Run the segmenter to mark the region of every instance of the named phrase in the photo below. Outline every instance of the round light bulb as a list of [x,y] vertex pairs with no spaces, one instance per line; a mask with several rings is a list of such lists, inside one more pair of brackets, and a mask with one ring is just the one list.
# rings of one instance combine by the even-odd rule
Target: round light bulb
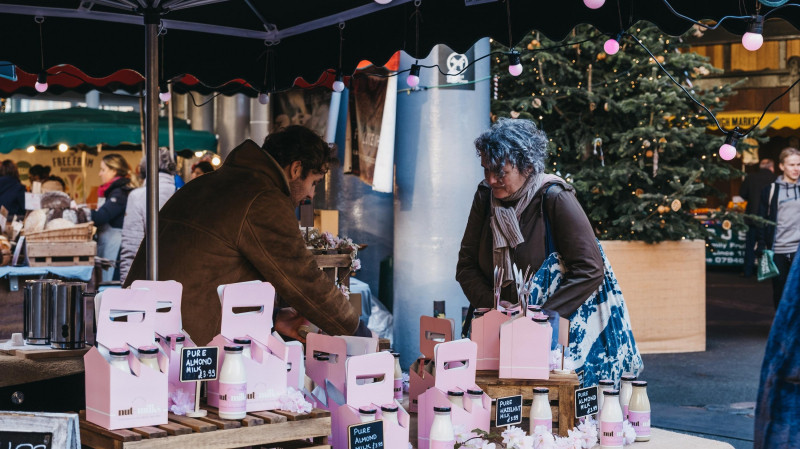
[[68,151],[68,147],[66,144],[62,143],[58,145],[58,149],[60,152],[64,152]]
[[619,42],[615,39],[611,38],[613,39],[608,39],[604,44],[604,51],[609,55],[613,55],[615,54],[619,51],[620,47]]
[[337,92],[341,92],[343,91],[345,87],[344,83],[340,80],[336,80],[335,82],[334,80],[332,87],[333,91]]
[[263,105],[267,105],[269,102],[269,94],[263,92],[259,94],[258,98],[258,102]]
[[31,145],[32,146],[27,147],[26,151],[29,153],[31,153],[35,152],[36,149],[35,146]]
[[203,151],[197,151],[193,154],[195,154],[195,157],[199,158],[203,157],[204,153]]
[[171,93],[168,91],[164,91],[159,93],[159,99],[163,102],[169,102],[171,98]]
[[375,2],[376,3],[384,5],[389,3],[393,0],[374,0]]
[[406,79],[408,86],[414,88],[418,86],[420,81],[418,76],[416,75],[408,75],[407,79]]
[[219,165],[221,161],[219,157],[218,156],[214,156],[211,161],[212,165],[217,166]]
[[45,83],[41,83],[37,81],[35,84],[35,90],[40,93],[41,93],[45,92],[48,88],[48,83],[44,82]]
[[509,65],[508,68],[509,73],[513,76],[519,76],[522,72],[522,65],[520,62],[519,64]]
[[742,44],[744,48],[750,51],[755,51],[761,48],[763,41],[763,35],[758,33],[746,32],[742,37]]
[[597,9],[603,6],[605,2],[605,0],[584,0],[584,3],[588,8],[593,9]]
[[727,161],[732,160],[736,156],[737,152],[735,147],[729,144],[725,143],[719,149],[719,155],[722,159]]

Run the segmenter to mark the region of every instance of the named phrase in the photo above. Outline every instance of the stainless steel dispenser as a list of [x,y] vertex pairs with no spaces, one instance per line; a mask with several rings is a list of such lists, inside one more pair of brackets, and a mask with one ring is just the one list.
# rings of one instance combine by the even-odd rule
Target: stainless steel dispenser
[[33,345],[46,345],[50,343],[49,334],[49,325],[48,318],[50,285],[60,282],[54,279],[39,279],[35,280],[26,280],[23,292],[23,335],[26,344]]
[[86,288],[86,283],[80,282],[63,282],[50,285],[50,305],[49,309],[50,337],[51,347],[55,349],[79,349],[85,347],[84,297],[83,293]]

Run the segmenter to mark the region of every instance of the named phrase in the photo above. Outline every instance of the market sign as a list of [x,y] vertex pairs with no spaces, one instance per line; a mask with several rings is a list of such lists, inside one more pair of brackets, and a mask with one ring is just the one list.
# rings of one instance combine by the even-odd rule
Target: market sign
[[724,230],[721,224],[708,224],[706,228],[708,235],[706,239],[706,264],[710,266],[740,266],[744,264],[745,251],[746,247],[746,232],[730,229]]
[[496,399],[496,409],[495,426],[500,427],[520,424],[522,421],[522,395],[515,395]]

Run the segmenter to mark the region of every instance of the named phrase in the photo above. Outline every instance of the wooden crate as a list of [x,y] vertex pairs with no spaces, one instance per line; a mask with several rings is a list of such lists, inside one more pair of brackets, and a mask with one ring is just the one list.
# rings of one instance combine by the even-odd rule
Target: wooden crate
[[217,408],[202,405],[209,412],[206,417],[192,418],[169,413],[169,422],[163,425],[116,430],[108,430],[85,420],[85,411],[80,412],[80,430],[82,447],[98,449],[125,449],[129,448],[166,449],[189,447],[196,449],[230,448],[251,446],[259,448],[266,444],[271,448],[300,448],[329,449],[328,436],[331,432],[331,421],[330,412],[315,408],[311,413],[302,414],[280,411],[249,412],[245,418],[240,420],[227,420],[219,418]]
[[25,233],[26,241],[31,242],[70,242],[74,241],[81,242],[85,242],[91,240],[96,229],[93,225],[93,222],[88,222],[75,225],[74,227],[47,230]]
[[96,243],[92,241],[90,242],[30,242],[26,243],[26,252],[30,267],[49,266],[55,266],[94,265],[94,259],[96,255]]
[[[530,414],[534,387],[549,387],[549,397],[553,418],[553,432],[563,436],[567,436],[567,431],[575,427],[574,391],[580,386],[576,373],[558,374],[551,372],[549,380],[505,379],[498,379],[498,371],[478,370],[476,376],[476,384],[480,387],[493,399],[521,394],[523,398],[523,409],[522,414],[526,424]],[[492,421],[495,415],[495,405],[492,405]],[[526,431],[529,427],[524,427]]]

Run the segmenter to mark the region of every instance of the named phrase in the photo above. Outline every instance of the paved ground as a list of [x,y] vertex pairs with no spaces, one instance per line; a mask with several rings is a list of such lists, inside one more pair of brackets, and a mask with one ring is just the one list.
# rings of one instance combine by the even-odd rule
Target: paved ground
[[648,381],[648,392],[652,407],[652,420],[654,426],[728,442],[738,449],[752,448],[754,403],[756,398],[763,355],[774,311],[771,300],[771,283],[759,283],[753,278],[741,278],[737,270],[727,270],[710,268],[707,272],[707,348],[706,352],[644,355],[645,369],[641,378]]

